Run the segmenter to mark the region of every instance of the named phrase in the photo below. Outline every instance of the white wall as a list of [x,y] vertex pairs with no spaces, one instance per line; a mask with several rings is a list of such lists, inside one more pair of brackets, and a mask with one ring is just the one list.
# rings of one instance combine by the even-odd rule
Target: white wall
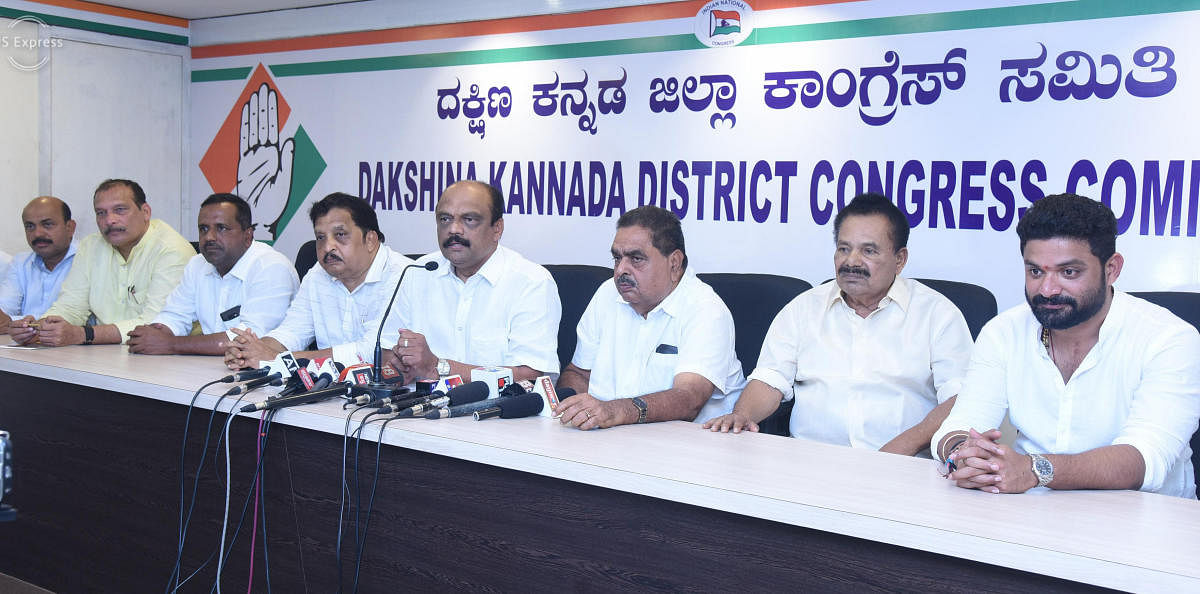
[[[0,194],[0,249],[10,254],[27,250],[19,219],[22,206],[38,194],[39,172],[39,73],[20,70],[9,63],[10,56],[21,64],[36,64],[38,57],[36,50],[18,50],[0,43],[0,107],[0,161],[0,178],[3,182],[3,190]],[[17,23],[15,28],[11,19],[0,19],[0,35],[29,37],[36,35],[36,25],[29,23]]]

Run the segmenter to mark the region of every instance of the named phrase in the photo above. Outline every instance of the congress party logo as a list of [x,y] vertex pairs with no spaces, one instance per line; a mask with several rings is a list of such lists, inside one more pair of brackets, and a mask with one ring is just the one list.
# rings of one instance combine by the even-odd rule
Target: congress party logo
[[200,167],[214,193],[227,192],[236,194],[249,202],[256,223],[255,238],[270,243],[277,239],[303,203],[326,167],[326,163],[301,125],[290,126],[291,108],[263,65],[259,64],[254,70],[200,162]]
[[741,0],[713,0],[704,5],[697,14],[695,21],[695,36],[708,47],[717,47],[736,46],[749,37],[753,30],[753,11],[749,4]]

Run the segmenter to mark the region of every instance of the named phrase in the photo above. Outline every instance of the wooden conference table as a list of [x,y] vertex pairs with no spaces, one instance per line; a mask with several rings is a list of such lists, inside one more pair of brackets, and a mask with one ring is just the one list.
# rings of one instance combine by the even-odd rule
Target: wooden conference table
[[[935,474],[934,462],[759,434],[712,434],[683,421],[578,433],[546,418],[476,422],[468,419],[393,421],[384,434],[380,483],[362,567],[361,591],[490,589],[503,591],[598,590],[1016,591],[1109,588],[1144,591],[1200,591],[1200,502],[1137,492],[1035,492],[1020,496],[996,496],[955,488]],[[174,560],[178,517],[179,449],[187,403],[196,387],[226,373],[217,358],[130,356],[119,345],[35,350],[0,349],[0,428],[12,433],[16,463],[15,522],[0,524],[0,572],[57,591],[159,591],[165,586]],[[337,401],[283,410],[269,432],[263,482],[271,587],[281,592],[337,590],[336,539],[344,413]],[[211,460],[201,476],[198,501],[184,556],[185,575],[200,567],[219,542],[224,491]],[[232,516],[236,519],[254,472],[257,415],[232,423]],[[250,515],[223,572],[222,588],[245,588],[249,577]],[[188,485],[195,472],[207,412],[197,409],[189,432]],[[214,560],[183,591],[207,591],[213,586]],[[267,591],[259,531],[252,590]],[[376,448],[364,441],[363,477],[369,487]],[[226,384],[208,389],[197,404],[210,410]],[[352,536],[345,537],[343,569],[352,574]]]

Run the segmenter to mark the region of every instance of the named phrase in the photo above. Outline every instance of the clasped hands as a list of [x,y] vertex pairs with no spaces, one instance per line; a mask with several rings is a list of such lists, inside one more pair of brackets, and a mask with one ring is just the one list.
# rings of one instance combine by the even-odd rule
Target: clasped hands
[[82,344],[85,338],[84,328],[70,324],[60,316],[52,315],[46,317],[39,321],[31,316],[27,316],[21,319],[12,321],[9,330],[10,336],[15,343],[23,345],[62,346]]
[[1002,434],[998,429],[992,429],[982,434],[971,428],[966,441],[955,449],[948,457],[958,468],[945,477],[961,488],[977,489],[995,494],[1002,493],[1022,493],[1037,485],[1038,481],[1032,470],[1031,459],[1028,455],[1020,454],[1010,448],[997,443]]

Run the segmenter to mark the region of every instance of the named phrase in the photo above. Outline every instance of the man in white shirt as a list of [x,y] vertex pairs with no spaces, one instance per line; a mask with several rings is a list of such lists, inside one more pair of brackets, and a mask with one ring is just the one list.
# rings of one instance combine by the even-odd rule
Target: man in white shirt
[[[130,353],[159,355],[176,354],[223,355],[233,328],[248,329],[261,334],[279,324],[300,282],[293,265],[284,255],[264,244],[255,242],[250,205],[234,194],[220,193],[209,196],[202,204],[198,216],[198,235],[200,252],[187,263],[181,281],[151,324],[140,325],[128,332]],[[193,323],[198,321],[203,334],[191,335]]]
[[899,276],[907,261],[908,222],[898,208],[884,196],[868,193],[855,198],[838,213],[834,222],[836,280],[800,294],[780,311],[768,331],[756,367],[733,413],[705,424],[711,431],[758,431],[757,424],[776,410],[783,399],[795,398],[789,425],[791,436],[840,445],[873,449],[909,456],[926,451],[930,437],[948,413],[961,386],[972,345],[968,327],[960,311],[947,298],[920,283]]
[[[334,193],[313,204],[309,212],[314,228],[318,264],[307,273],[282,322],[262,338],[253,330],[231,329],[237,336],[226,345],[225,362],[232,369],[258,366],[260,361],[268,360],[285,351],[291,351],[299,357],[332,357],[336,361],[348,365],[359,361],[354,344],[367,336],[369,321],[382,315],[404,267],[413,261],[387,247],[375,212],[365,200],[345,193]],[[315,340],[318,351],[304,351]]]
[[[995,493],[1021,493],[1037,486],[1058,489],[1135,489],[1195,499],[1196,494],[1189,442],[1200,417],[1200,333],[1165,309],[1112,289],[1125,263],[1115,249],[1117,226],[1113,213],[1103,204],[1074,194],[1059,194],[1035,202],[1016,226],[1025,265],[1025,290],[1028,303],[1003,312],[981,331],[957,404],[930,442],[937,457],[950,460],[948,477],[959,486]],[[995,429],[1007,411],[1018,434],[1012,448],[998,444],[1002,433]]]
[[730,411],[746,383],[734,347],[734,321],[725,303],[688,268],[681,222],[672,212],[655,206],[641,206],[620,216],[611,250],[614,263],[614,279],[600,286],[577,326],[578,344],[574,357],[560,378],[559,388],[572,388],[578,393],[561,401],[555,412],[562,423],[586,430],[626,424],[676,420],[703,421]]
[[[435,208],[439,252],[425,256],[420,262],[436,261],[440,266],[434,271],[413,270],[401,285],[397,302],[384,326],[382,345],[392,347],[385,358],[409,378],[433,378],[455,374],[469,379],[472,368],[501,366],[512,368],[514,380],[529,380],[558,371],[557,334],[562,310],[556,285],[548,270],[499,244],[504,228],[504,200],[498,189],[480,182],[467,180],[453,184],[444,191]],[[359,355],[368,360],[373,352],[375,332],[359,345]],[[379,329],[379,319],[371,327]]]
[[31,201],[21,212],[26,239],[32,251],[17,255],[0,285],[0,334],[7,333],[12,320],[28,316],[40,318],[56,299],[73,262],[77,247],[73,239],[76,223],[72,218],[70,208],[64,201],[52,196],[42,196]]

